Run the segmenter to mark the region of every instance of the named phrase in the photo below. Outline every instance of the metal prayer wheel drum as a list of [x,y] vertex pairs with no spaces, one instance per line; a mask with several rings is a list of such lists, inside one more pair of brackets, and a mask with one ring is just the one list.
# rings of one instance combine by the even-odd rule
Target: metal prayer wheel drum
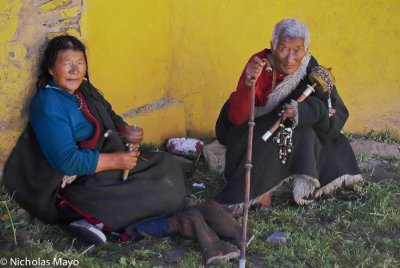
[[313,68],[308,76],[308,78],[312,84],[315,84],[315,89],[323,93],[328,92],[330,93],[332,90],[335,82],[335,78],[331,72],[332,68],[327,68],[323,66],[320,65]]
[[143,138],[143,129],[139,127],[135,126],[131,126],[127,125],[124,130],[122,134],[123,139],[125,143],[130,144],[139,144],[142,142]]

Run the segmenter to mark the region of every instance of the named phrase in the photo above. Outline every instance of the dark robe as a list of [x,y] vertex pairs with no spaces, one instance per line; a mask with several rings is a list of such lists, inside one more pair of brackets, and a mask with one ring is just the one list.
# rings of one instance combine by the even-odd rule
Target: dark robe
[[[293,152],[288,155],[286,164],[282,164],[279,158],[279,145],[272,141],[277,132],[265,142],[261,137],[279,118],[279,113],[283,105],[297,99],[311,83],[306,75],[295,89],[270,112],[255,119],[252,153],[252,162],[250,192],[250,200],[254,199],[269,191],[293,175],[305,175],[317,179],[322,187],[342,176],[349,175],[359,175],[360,173],[353,151],[347,139],[341,131],[348,117],[348,112],[335,87],[331,93],[332,103],[337,112],[332,117],[328,116],[327,100],[328,94],[315,92],[303,102],[298,104],[299,122],[293,133]],[[227,147],[226,156],[226,163],[224,173],[227,184],[218,194],[216,200],[222,204],[240,204],[244,201],[245,178],[245,167],[247,147],[248,131],[249,127],[247,122],[241,125],[235,125],[228,119],[229,105],[229,99],[223,106],[216,123],[216,134],[219,141]],[[307,74],[311,72],[312,68],[319,64],[312,57],[307,67]]]
[[[75,207],[101,221],[116,231],[124,229],[133,224],[146,218],[172,214],[182,208],[187,194],[183,169],[174,156],[167,153],[158,153],[146,160],[139,159],[136,167],[130,173],[126,182],[121,181],[123,170],[109,170],[90,175],[81,176],[61,190],[60,186],[63,175],[52,168],[44,157],[36,140],[31,125],[27,125],[6,163],[4,170],[3,182],[6,188],[18,203],[29,212],[43,221],[49,223],[57,223],[63,218],[56,204],[58,198],[62,197]],[[97,90],[89,87],[88,83],[84,81],[80,88],[90,111],[100,124],[100,135],[94,147],[101,153],[108,153],[127,150],[124,143],[115,126],[125,125],[121,117],[115,114],[111,106]],[[113,134],[106,138],[102,135],[110,129]]]

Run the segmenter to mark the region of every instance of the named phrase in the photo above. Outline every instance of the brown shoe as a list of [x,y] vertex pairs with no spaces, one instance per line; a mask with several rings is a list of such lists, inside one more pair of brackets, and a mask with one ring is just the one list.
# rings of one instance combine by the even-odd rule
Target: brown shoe
[[[242,237],[243,233],[243,229],[227,211],[224,207],[214,200],[209,200],[209,201],[196,205],[197,210],[200,211],[203,217],[207,223],[215,232],[221,239],[229,242],[239,247],[241,246]],[[247,234],[247,246],[254,237],[249,231]]]
[[194,207],[191,207],[178,213],[174,216],[169,218],[169,231],[176,231],[184,237],[196,240],[198,241],[202,250],[204,262],[207,264],[225,261],[239,256],[240,250],[235,245],[226,243],[222,241],[211,227],[207,223],[199,210]]
[[239,248],[231,244],[223,242],[224,241],[219,241],[214,244],[212,248],[208,249],[205,249],[203,257],[206,264],[213,264],[218,263],[225,262],[233,258],[237,258],[240,256],[240,252]]

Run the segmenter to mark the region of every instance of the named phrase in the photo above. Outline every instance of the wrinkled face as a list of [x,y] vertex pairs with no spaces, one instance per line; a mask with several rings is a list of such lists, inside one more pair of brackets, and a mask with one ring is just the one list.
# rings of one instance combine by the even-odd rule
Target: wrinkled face
[[303,58],[306,54],[306,50],[304,46],[304,38],[294,38],[287,36],[280,36],[275,50],[272,48],[272,53],[274,57],[277,70],[287,75],[293,74],[299,67]]
[[56,60],[52,68],[47,69],[49,73],[58,87],[72,94],[77,90],[84,78],[87,70],[87,67],[83,52],[70,49],[66,49],[58,52]]

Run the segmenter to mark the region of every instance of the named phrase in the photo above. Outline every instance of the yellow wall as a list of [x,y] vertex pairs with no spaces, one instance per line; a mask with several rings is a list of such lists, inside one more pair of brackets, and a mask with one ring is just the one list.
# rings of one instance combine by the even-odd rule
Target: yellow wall
[[[396,0],[388,1],[314,1],[218,0],[184,1],[180,0],[136,1],[117,1],[98,0],[88,1],[87,20],[93,82],[111,99],[118,111],[123,112],[166,96],[183,102],[185,118],[171,116],[169,121],[142,122],[150,132],[157,131],[175,120],[183,120],[183,127],[189,135],[201,136],[213,134],[215,120],[224,101],[235,87],[242,68],[250,55],[268,46],[273,26],[279,20],[286,17],[295,17],[307,22],[311,33],[311,51],[323,65],[332,66],[340,93],[348,106],[351,116],[346,126],[347,131],[367,132],[372,129],[378,131],[387,129],[399,135],[400,125],[400,111],[394,100],[400,97],[397,74],[400,65],[399,48],[400,34],[399,23],[400,2]],[[151,139],[159,142],[163,137],[158,136]],[[132,122],[140,120],[138,115]]]
[[196,133],[202,133],[212,129],[219,108],[236,85],[239,76],[250,55],[268,45],[273,26],[279,20],[286,17],[295,17],[307,22],[311,33],[311,51],[323,65],[332,66],[339,91],[349,108],[351,115],[345,130],[363,132],[371,129],[380,130],[388,129],[399,134],[400,128],[400,109],[397,101],[400,97],[400,89],[398,71],[400,67],[400,16],[400,1],[299,1],[295,0],[285,1],[230,0],[226,1],[184,1],[174,0],[172,7],[172,41],[172,66],[178,70],[171,75],[169,86],[174,97],[185,100],[185,104],[195,108],[188,111],[186,124]]
[[0,124],[0,168],[8,155],[26,121],[26,107],[33,92],[40,48],[48,37],[67,31],[83,38],[89,48],[89,68],[91,80],[101,90],[117,111],[131,124],[136,123],[145,128],[145,142],[161,143],[166,137],[188,135],[200,137],[214,135],[214,124],[220,108],[236,85],[239,76],[250,55],[268,46],[273,25],[282,18],[295,17],[307,22],[311,33],[311,51],[323,65],[332,66],[339,91],[351,112],[345,131],[360,132],[387,130],[399,135],[400,123],[400,109],[396,106],[400,95],[398,72],[400,68],[400,17],[400,1],[333,0],[329,1],[299,0],[274,1],[270,0],[165,0],[54,0],[48,1],[26,0],[0,0],[0,104],[2,108]]
[[103,89],[111,103],[121,112],[153,101],[165,96],[165,85],[168,77],[167,66],[171,59],[171,50],[170,41],[168,9],[169,9],[167,1],[133,1],[129,0],[107,1],[93,1],[87,1],[87,10],[84,14],[84,26],[89,52],[89,59],[90,77],[94,84]]
[[[169,96],[166,88],[170,72],[169,67],[171,60],[171,48],[170,25],[171,21],[169,1],[142,1],[120,0],[118,1],[87,1],[86,8],[83,18],[83,29],[87,36],[87,42],[89,50],[89,58],[90,78],[93,84],[101,90],[119,114],[130,114],[131,110],[156,101]],[[144,142],[160,144],[167,136],[185,135],[185,121],[183,113],[183,105],[179,104],[180,107],[159,109],[153,109],[139,116],[123,116],[128,123],[139,125],[145,129]]]

